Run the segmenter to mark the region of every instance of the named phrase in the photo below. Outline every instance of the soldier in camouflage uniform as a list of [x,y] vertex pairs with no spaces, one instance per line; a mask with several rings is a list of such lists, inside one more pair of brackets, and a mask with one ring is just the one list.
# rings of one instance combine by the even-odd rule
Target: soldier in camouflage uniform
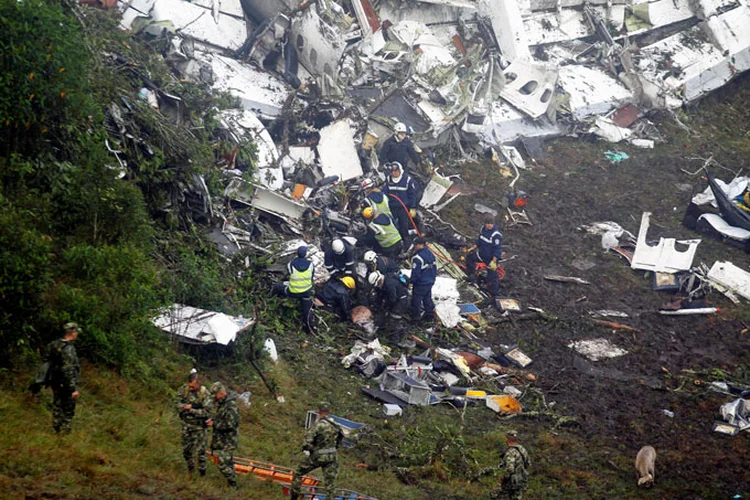
[[523,446],[518,443],[517,434],[516,430],[509,430],[506,434],[506,443],[508,447],[501,457],[501,462],[499,468],[501,472],[499,479],[500,485],[490,492],[490,499],[509,498],[513,500],[520,500],[528,481],[528,469],[530,466],[530,460],[527,452]]
[[221,382],[215,382],[211,388],[211,393],[214,397],[216,405],[216,412],[214,417],[208,421],[208,425],[213,427],[212,451],[218,456],[218,468],[225,477],[231,487],[237,487],[233,456],[234,452],[238,445],[239,415],[235,392],[228,393]]
[[191,373],[188,379],[188,383],[182,386],[178,393],[177,410],[182,423],[181,433],[184,457],[187,463],[189,473],[193,473],[195,468],[194,457],[197,452],[199,472],[202,477],[206,472],[207,424],[212,406],[212,401],[208,390],[201,384],[197,373]]
[[302,476],[307,474],[313,470],[320,467],[323,471],[326,499],[334,499],[335,482],[339,467],[337,450],[343,438],[343,434],[340,428],[330,417],[330,406],[326,403],[320,403],[318,410],[319,419],[306,433],[303,448],[305,456],[295,471],[293,476],[291,500],[298,500],[301,490]]
[[47,360],[49,364],[49,376],[50,386],[53,392],[53,427],[56,433],[68,434],[71,429],[71,422],[75,414],[76,402],[79,395],[77,388],[80,383],[80,366],[76,350],[73,344],[81,330],[76,323],[67,323],[64,327],[64,337],[49,343],[47,350]]

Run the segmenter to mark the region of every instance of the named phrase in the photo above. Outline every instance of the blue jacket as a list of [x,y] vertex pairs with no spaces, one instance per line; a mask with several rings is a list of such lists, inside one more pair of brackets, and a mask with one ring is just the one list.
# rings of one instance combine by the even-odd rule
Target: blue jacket
[[410,158],[415,166],[421,161],[419,155],[416,151],[413,143],[410,139],[404,138],[401,142],[397,141],[394,135],[384,141],[383,146],[380,152],[379,159],[381,164],[388,162],[397,161],[406,169],[407,167]]
[[347,275],[354,275],[354,259],[352,247],[346,240],[342,239],[345,249],[341,255],[334,253],[332,248],[328,248],[325,252],[324,267],[330,272],[338,271]]
[[[384,188],[384,192],[390,195],[394,195],[401,199],[407,209],[416,208],[418,202],[417,195],[417,187],[415,182],[410,175],[404,172],[401,177],[398,183],[395,182],[391,175],[387,176]],[[391,196],[389,196],[389,204],[392,210],[404,209],[400,203]]]
[[384,275],[394,274],[399,271],[399,267],[398,262],[383,256],[378,256],[376,259],[376,270],[380,272]]
[[418,251],[412,259],[412,265],[410,283],[415,286],[423,286],[432,285],[435,283],[437,272],[436,259],[434,254],[426,247]]
[[498,261],[501,260],[502,248],[502,235],[495,224],[490,230],[486,230],[484,225],[482,225],[479,236],[476,241],[477,253],[482,262],[490,262],[494,256]]

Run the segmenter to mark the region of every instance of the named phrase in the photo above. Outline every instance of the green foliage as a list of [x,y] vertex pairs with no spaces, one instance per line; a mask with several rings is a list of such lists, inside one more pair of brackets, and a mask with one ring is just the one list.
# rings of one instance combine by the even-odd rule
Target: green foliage
[[51,239],[34,228],[33,222],[35,215],[32,211],[19,210],[0,195],[0,304],[0,343],[13,352],[33,344],[31,340],[37,338],[33,325],[33,319],[44,306],[44,295],[51,283],[50,267],[51,253]]
[[61,142],[67,140],[80,123],[85,123],[88,116],[94,114],[91,100],[87,94],[87,72],[88,56],[86,48],[81,42],[80,31],[73,18],[65,14],[61,5],[40,0],[25,0],[21,2],[4,0],[0,4],[0,103],[0,129],[5,157],[15,152],[29,153],[40,150],[49,144],[39,138],[52,138]]

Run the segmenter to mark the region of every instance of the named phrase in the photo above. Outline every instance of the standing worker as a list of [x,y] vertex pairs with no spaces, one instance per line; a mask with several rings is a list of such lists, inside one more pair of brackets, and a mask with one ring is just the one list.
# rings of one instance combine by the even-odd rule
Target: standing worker
[[297,250],[297,257],[288,263],[287,269],[289,274],[289,282],[288,287],[282,284],[274,285],[273,294],[284,297],[288,296],[299,300],[300,308],[301,320],[308,333],[314,333],[314,317],[312,313],[312,293],[315,268],[313,263],[306,257],[308,250],[307,245],[300,245]]
[[[423,319],[431,321],[434,315],[435,307],[431,297],[433,286],[436,280],[437,272],[436,260],[435,255],[426,247],[426,239],[423,237],[417,237],[414,242],[414,248],[416,253],[412,259],[410,282],[412,285],[412,293],[411,308],[412,322],[417,322]],[[424,315],[422,315],[422,309],[424,306]]]
[[324,265],[331,275],[337,277],[354,275],[354,258],[352,245],[342,238],[336,238],[332,240],[331,247],[324,252]]
[[237,486],[233,455],[238,445],[239,433],[239,414],[236,399],[236,395],[233,391],[229,394],[221,382],[215,382],[211,388],[211,393],[217,406],[215,416],[206,423],[213,428],[213,434],[211,448],[218,458],[218,467],[232,488]]
[[499,481],[500,485],[491,491],[490,496],[491,499],[509,498],[513,500],[520,500],[528,482],[528,470],[530,466],[530,461],[528,453],[524,447],[519,444],[516,430],[509,430],[506,434],[506,443],[508,447],[501,457]]
[[389,138],[385,140],[380,152],[379,159],[381,164],[392,162],[398,162],[406,168],[410,159],[413,163],[413,168],[420,163],[420,156],[414,144],[407,136],[407,129],[405,124],[401,123],[397,123],[394,128],[394,134]]
[[75,413],[76,404],[79,393],[77,389],[80,383],[80,366],[76,350],[73,343],[77,338],[81,330],[77,323],[70,322],[64,325],[64,333],[63,337],[50,343],[47,348],[47,361],[49,365],[49,374],[50,386],[53,392],[53,429],[58,434],[68,434],[71,430],[71,423]]
[[367,239],[374,242],[380,252],[392,258],[396,257],[403,251],[403,242],[402,237],[393,220],[390,215],[384,214],[377,215],[371,206],[363,209],[362,214],[367,224],[369,234]]
[[483,262],[488,264],[488,272],[497,272],[497,265],[501,259],[502,251],[502,236],[495,223],[495,217],[491,214],[486,214],[484,218],[484,223],[481,228],[476,243],[476,251],[471,251],[467,257],[466,273],[469,280],[473,281],[475,277],[477,262]]
[[189,473],[193,474],[195,466],[194,456],[197,452],[199,474],[204,477],[206,473],[207,422],[210,417],[212,402],[209,392],[200,382],[198,374],[194,372],[189,375],[187,384],[183,385],[178,394],[177,410],[182,423],[181,435],[182,437],[183,455],[186,461]]
[[299,500],[301,493],[302,477],[317,468],[321,468],[323,473],[326,499],[334,499],[335,481],[338,474],[338,449],[343,438],[343,431],[330,416],[330,404],[323,402],[318,405],[318,420],[306,433],[302,449],[305,456],[293,474],[291,500]]
[[386,178],[385,192],[388,196],[388,201],[392,215],[403,240],[408,241],[410,233],[410,229],[416,229],[412,222],[416,216],[416,209],[418,202],[418,189],[416,183],[412,177],[404,171],[402,164],[396,161],[390,164],[390,172]]

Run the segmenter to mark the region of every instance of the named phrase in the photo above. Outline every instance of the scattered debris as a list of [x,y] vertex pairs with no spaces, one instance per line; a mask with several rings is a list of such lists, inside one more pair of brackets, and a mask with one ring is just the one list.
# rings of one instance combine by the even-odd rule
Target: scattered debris
[[551,281],[566,283],[573,283],[587,285],[591,285],[591,283],[581,278],[575,277],[564,276],[552,275],[544,275],[544,279]]
[[[659,243],[653,246],[647,243],[647,235],[651,213],[643,212],[637,243],[631,264],[632,269],[648,270],[667,273],[673,273],[679,271],[688,271],[691,267],[697,247],[701,240],[676,240],[672,238],[660,238]],[[678,243],[689,247],[684,251],[680,251],[674,246]]]
[[177,340],[187,343],[203,345],[215,343],[223,345],[227,345],[235,340],[238,334],[251,328],[256,323],[254,319],[230,316],[219,312],[211,311],[178,304],[174,304],[169,308],[161,313],[162,314],[152,319],[152,323],[158,328],[175,336]]
[[571,342],[568,346],[592,361],[617,357],[625,355],[628,351],[625,350],[616,346],[606,339],[592,339],[590,340],[583,340]]

